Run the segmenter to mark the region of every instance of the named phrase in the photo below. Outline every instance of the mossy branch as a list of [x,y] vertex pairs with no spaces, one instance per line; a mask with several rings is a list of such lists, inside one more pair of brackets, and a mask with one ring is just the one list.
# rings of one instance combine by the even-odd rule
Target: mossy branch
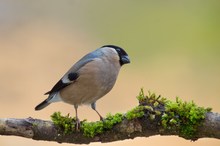
[[107,115],[104,121],[91,122],[81,121],[81,127],[80,131],[75,131],[75,118],[68,116],[62,116],[60,112],[55,112],[51,117],[53,122],[30,118],[24,119],[0,119],[0,135],[11,135],[24,137],[38,140],[55,141],[61,143],[65,142],[67,143],[88,144],[92,142],[109,142],[135,138],[136,137],[147,137],[157,135],[176,135],[185,138],[185,139],[194,141],[200,138],[207,137],[220,139],[220,114],[211,112],[211,108],[205,108],[197,106],[194,102],[184,102],[179,98],[177,96],[176,101],[170,101],[163,97],[153,94],[149,92],[146,96],[142,88],[140,94],[136,97],[139,101],[139,105],[131,110],[124,114],[118,113],[114,115],[110,114]]

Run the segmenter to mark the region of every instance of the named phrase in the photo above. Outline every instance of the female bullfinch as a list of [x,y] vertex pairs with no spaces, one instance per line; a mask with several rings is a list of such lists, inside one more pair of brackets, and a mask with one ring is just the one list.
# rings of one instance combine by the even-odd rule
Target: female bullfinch
[[125,64],[131,63],[127,53],[121,48],[117,46],[113,45],[106,45],[86,55],[70,68],[67,72],[54,86],[49,92],[45,93],[45,95],[49,94],[48,98],[35,107],[35,110],[40,110],[44,108],[50,104],[54,102],[62,101],[74,105],[75,110],[77,122],[76,123],[76,129],[78,130],[80,122],[78,118],[77,111],[78,106],[84,104],[90,104],[93,110],[95,110],[100,117],[100,119],[104,119],[102,117],[96,109],[96,101],[108,93],[113,87],[116,81],[119,72],[121,67]]

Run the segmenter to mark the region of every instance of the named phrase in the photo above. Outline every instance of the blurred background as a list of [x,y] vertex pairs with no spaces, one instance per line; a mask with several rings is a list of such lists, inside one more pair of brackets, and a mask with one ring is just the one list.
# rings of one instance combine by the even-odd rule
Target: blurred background
[[[0,114],[0,118],[12,117],[17,118],[24,118],[31,117],[50,120],[50,115],[56,111],[61,111],[64,115],[68,113],[75,116],[73,107],[64,103],[57,103],[53,104],[41,111],[34,111],[34,107],[47,97],[42,94],[48,91],[75,62],[87,53],[101,46],[108,44],[114,44],[123,47],[128,53],[131,59],[132,63],[123,67],[116,84],[112,91],[102,99],[97,102],[97,108],[103,116],[108,113],[125,112],[138,104],[136,98],[141,88],[154,92],[170,99],[174,99],[178,96],[187,101],[195,101],[198,105],[206,107],[212,107],[214,112],[220,112],[220,76],[220,1],[216,0],[187,0],[183,1],[167,0],[141,0],[137,1],[127,0],[91,0],[65,0],[61,1],[57,0],[40,0],[36,1],[24,0],[0,0]],[[198,146],[205,146],[208,144],[214,146],[220,146],[220,141],[215,139],[204,138],[194,142],[187,141],[176,136],[155,136],[147,138],[138,138],[105,144],[109,146],[132,145],[146,145],[157,146],[165,144],[171,146],[179,145]],[[10,136],[0,136],[0,146],[14,146],[21,145],[44,146],[57,146],[61,144],[55,142],[34,141],[30,139]],[[97,114],[87,106],[81,106],[79,110],[80,119],[87,119],[91,121],[99,120]],[[91,146],[104,144],[98,143],[92,143]],[[70,144],[62,144],[64,146]]]

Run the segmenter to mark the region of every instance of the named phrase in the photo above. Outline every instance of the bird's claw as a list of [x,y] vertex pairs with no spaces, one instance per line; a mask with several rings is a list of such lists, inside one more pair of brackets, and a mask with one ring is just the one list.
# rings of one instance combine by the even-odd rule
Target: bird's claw
[[101,116],[100,117],[100,121],[104,122],[105,119]]
[[81,123],[80,125],[80,121],[77,117],[75,123],[75,130],[79,132],[80,131]]

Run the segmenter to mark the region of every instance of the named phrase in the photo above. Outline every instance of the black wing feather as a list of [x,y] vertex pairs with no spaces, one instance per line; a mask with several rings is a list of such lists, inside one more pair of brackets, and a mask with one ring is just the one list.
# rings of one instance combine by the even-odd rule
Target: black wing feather
[[45,93],[45,95],[50,94],[52,93],[60,90],[71,84],[72,83],[63,83],[61,79],[60,79],[51,90]]
[[59,91],[69,85],[75,80],[78,78],[78,74],[76,73],[72,73],[68,74],[68,79],[72,82],[67,83],[63,83],[62,79],[59,80],[51,90],[45,93],[45,95],[53,93]]

